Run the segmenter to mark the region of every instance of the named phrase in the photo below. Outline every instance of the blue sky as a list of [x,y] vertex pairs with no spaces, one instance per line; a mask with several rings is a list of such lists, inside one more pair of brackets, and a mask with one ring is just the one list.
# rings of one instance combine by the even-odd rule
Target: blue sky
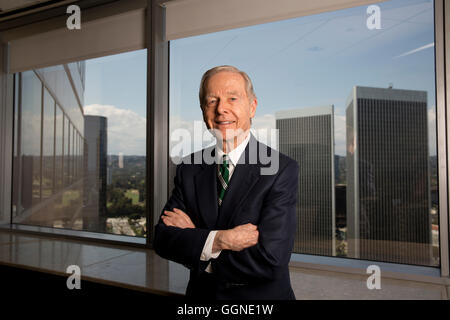
[[[392,83],[395,88],[428,91],[428,109],[435,110],[434,35],[433,1],[397,0],[381,3],[381,30],[368,30],[366,22],[368,17],[365,6],[272,23],[186,38],[171,42],[171,51],[170,95],[172,127],[191,127],[187,122],[201,119],[198,103],[198,87],[201,76],[206,70],[217,65],[231,64],[247,72],[252,79],[259,102],[255,120],[262,126],[267,126],[270,119],[274,124],[274,113],[279,110],[313,107],[333,104],[335,108],[335,132],[336,154],[345,155],[345,103],[354,85],[386,88]],[[435,153],[434,130],[430,126],[430,152]],[[427,45],[426,49],[407,55],[401,55]]]
[[147,61],[147,49],[87,60],[86,65],[85,105],[84,109],[85,114],[100,115],[105,116],[108,120],[108,154],[117,155],[121,152],[125,155],[139,155],[144,156],[146,152],[146,105]]
[[430,104],[434,104],[434,60],[434,53],[431,48],[402,58],[393,58],[403,53],[430,43],[434,42],[433,13],[433,2],[416,0],[380,2],[382,30],[368,30],[366,26],[366,6],[262,25],[237,29],[171,41],[171,101],[183,116],[198,118],[190,111],[197,103],[198,84],[202,74],[211,67],[223,64],[232,64],[247,72],[253,80],[256,92],[259,98],[259,110],[260,114],[271,113],[278,109],[314,106],[328,104],[335,104],[337,114],[344,114],[343,105],[353,86],[360,85],[386,87],[391,83],[397,88],[426,90],[430,92]]
[[[198,89],[200,78],[205,71],[216,65],[231,64],[247,72],[252,79],[259,102],[255,122],[263,127],[267,121],[273,121],[273,114],[279,110],[319,106],[335,104],[336,153],[345,154],[345,139],[341,128],[345,121],[345,103],[354,85],[381,87],[387,88],[391,82],[395,88],[427,91],[430,113],[435,109],[434,35],[433,1],[424,0],[395,0],[380,3],[382,30],[369,30],[366,25],[367,15],[365,6],[305,17],[175,40],[170,42],[170,91],[171,129],[182,127],[192,128],[192,121],[202,119],[198,103]],[[130,111],[130,119],[136,116],[146,118],[146,50],[139,51],[87,61],[85,105],[107,105]],[[124,154],[131,154],[145,148],[145,144],[133,150],[125,150]],[[434,144],[434,127],[430,127],[430,144]],[[425,46],[425,49],[406,55],[401,55]],[[125,130],[129,130],[133,124],[123,124]],[[117,152],[111,141],[110,153]],[[435,153],[435,146],[430,146],[431,153]]]
[[119,108],[129,109],[135,112],[141,116],[146,118],[146,94],[147,72],[146,68],[147,64],[147,58],[146,49],[127,53],[86,60],[86,78],[85,105],[96,104],[113,105]]

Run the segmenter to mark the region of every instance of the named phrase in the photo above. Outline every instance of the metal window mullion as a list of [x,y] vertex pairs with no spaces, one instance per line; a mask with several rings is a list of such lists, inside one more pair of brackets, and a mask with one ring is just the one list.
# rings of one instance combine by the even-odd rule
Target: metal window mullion
[[71,155],[71,122],[69,118],[68,121],[68,142],[67,161],[67,174],[68,184],[70,185],[72,181],[71,180],[71,163],[70,159]]
[[[443,85],[439,87],[444,89],[443,96],[447,97],[443,101],[442,107],[447,111],[448,103],[448,99],[450,98],[450,89],[447,84],[450,83],[450,64],[446,62],[450,60],[450,54],[448,49],[450,48],[450,6],[448,1],[440,0],[436,0],[435,7],[435,16],[440,12],[439,21],[436,26],[442,34],[445,34],[445,43],[443,40],[442,35],[434,42],[442,41],[441,47],[447,48],[443,51],[441,50],[440,54],[445,51],[445,55],[437,62],[441,64],[435,69],[442,71],[444,70],[443,66],[446,66],[445,73],[445,78],[443,78]],[[442,212],[443,219],[441,220],[442,224],[442,235],[440,244],[442,247],[441,254],[444,254],[441,259],[441,275],[448,277],[450,276],[449,247],[450,247],[449,236],[450,221],[449,210],[450,189],[446,190],[446,208]],[[450,114],[447,112],[446,122],[447,128],[447,138],[446,151],[448,152],[450,146],[449,142],[450,134]],[[450,158],[447,153],[446,179],[445,181],[448,189],[448,170],[450,165]],[[439,49],[436,45],[436,51]],[[441,23],[440,28],[439,27],[439,22]],[[444,144],[444,139],[442,143]]]
[[165,0],[147,0],[146,30],[149,30],[146,35],[147,49],[147,130],[146,135],[147,139],[146,143],[147,147],[146,154],[146,193],[147,197],[146,206],[146,216],[147,240],[146,245],[150,247],[153,239],[153,226],[158,220],[162,208],[167,200],[169,156],[169,107],[168,103],[169,93],[169,42],[163,38],[164,18],[164,9],[160,6]]
[[53,108],[54,114],[54,126],[53,145],[53,154],[52,173],[52,192],[50,193],[55,194],[56,192],[56,118],[57,114],[56,109],[57,111],[56,101],[54,100]]
[[78,173],[77,168],[77,164],[78,146],[78,133],[76,129],[74,131],[74,181],[77,181],[77,175]]
[[63,189],[65,184],[64,171],[65,170],[64,161],[65,152],[64,147],[65,147],[64,143],[65,135],[65,122],[66,124],[65,118],[66,116],[64,111],[62,109],[62,143],[61,162],[61,189]]
[[[19,215],[23,212],[21,211],[22,205],[22,194],[21,190],[22,186],[22,176],[23,172],[22,161],[22,134],[21,130],[22,126],[22,73],[19,73],[18,88],[19,92],[18,93],[18,105],[17,103],[18,108],[17,113],[18,111],[18,115],[17,126],[18,124],[17,133],[17,147],[18,163],[17,167],[18,173],[17,200],[16,211],[16,215]],[[11,224],[13,223],[13,219],[11,214]]]
[[41,116],[40,137],[40,174],[39,195],[39,200],[42,201],[42,192],[43,172],[43,132],[44,120],[43,122],[44,114],[44,86],[42,82],[40,80],[41,86]]
[[[448,166],[447,159],[447,133],[449,120],[446,111],[446,98],[445,85],[446,79],[445,62],[444,15],[444,0],[435,0],[435,37],[436,69],[436,84],[437,120],[438,165],[439,171],[439,222],[440,228],[439,232],[440,244],[440,253],[441,277],[449,277],[449,253],[448,232],[449,228],[448,223],[448,201],[449,197],[447,184],[448,180],[447,170]],[[449,13],[450,9],[446,6],[446,13]],[[449,22],[447,18],[447,27]]]

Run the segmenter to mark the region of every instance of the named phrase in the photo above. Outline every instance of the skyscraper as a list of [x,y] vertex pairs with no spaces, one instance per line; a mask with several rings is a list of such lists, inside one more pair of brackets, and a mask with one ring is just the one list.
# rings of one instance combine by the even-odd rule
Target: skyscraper
[[85,166],[86,180],[85,184],[84,201],[85,208],[84,209],[83,223],[85,227],[94,230],[105,231],[106,211],[106,204],[107,200],[106,196],[107,180],[107,118],[102,116],[85,115],[84,135],[86,142]]
[[276,127],[279,131],[279,151],[287,155],[299,163],[299,184],[297,210],[297,232],[293,252],[320,255],[335,255],[335,194],[334,189],[335,185],[334,160],[334,106],[310,108],[280,111],[276,113]]
[[431,256],[431,237],[429,171],[428,156],[427,101],[427,92],[421,91],[374,88],[356,86],[347,101],[347,225],[348,255],[355,258],[413,264],[429,264]]

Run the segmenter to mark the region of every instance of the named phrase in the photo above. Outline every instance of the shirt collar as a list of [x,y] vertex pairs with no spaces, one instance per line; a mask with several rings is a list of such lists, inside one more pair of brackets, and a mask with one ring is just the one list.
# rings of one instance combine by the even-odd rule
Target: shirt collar
[[[249,131],[246,138],[235,148],[227,154],[228,157],[233,165],[234,167],[237,164],[241,156],[249,142],[251,133]],[[216,143],[216,147],[217,163],[221,163],[223,155],[225,154],[221,148]]]

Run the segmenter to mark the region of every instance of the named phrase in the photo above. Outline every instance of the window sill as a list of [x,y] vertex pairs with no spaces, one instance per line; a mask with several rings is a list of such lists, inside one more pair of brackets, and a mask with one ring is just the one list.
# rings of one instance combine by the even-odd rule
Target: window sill
[[375,261],[361,260],[349,258],[318,256],[302,254],[291,254],[290,268],[296,268],[309,269],[341,273],[363,275],[367,276],[373,273],[367,273],[367,267],[371,265],[375,265],[379,267],[381,272],[381,277],[392,279],[437,284],[450,285],[450,278],[441,277],[440,269],[436,267],[432,267],[409,265],[381,262]]
[[6,224],[0,225],[0,231],[19,233],[34,235],[53,238],[71,239],[76,240],[94,242],[109,244],[114,244],[137,247],[146,247],[146,243],[147,239],[143,237],[136,237],[130,236],[87,231],[56,228],[16,224]]
[[[85,238],[81,240],[70,238],[58,238],[47,235],[40,235],[11,230],[0,229],[0,265],[2,265],[68,277],[67,268],[71,266],[79,266],[81,279],[83,280],[167,296],[183,296],[185,280],[171,273],[168,261],[158,256],[154,251],[147,248],[140,248],[115,244],[108,245],[89,241]],[[63,280],[61,290],[67,289]]]

